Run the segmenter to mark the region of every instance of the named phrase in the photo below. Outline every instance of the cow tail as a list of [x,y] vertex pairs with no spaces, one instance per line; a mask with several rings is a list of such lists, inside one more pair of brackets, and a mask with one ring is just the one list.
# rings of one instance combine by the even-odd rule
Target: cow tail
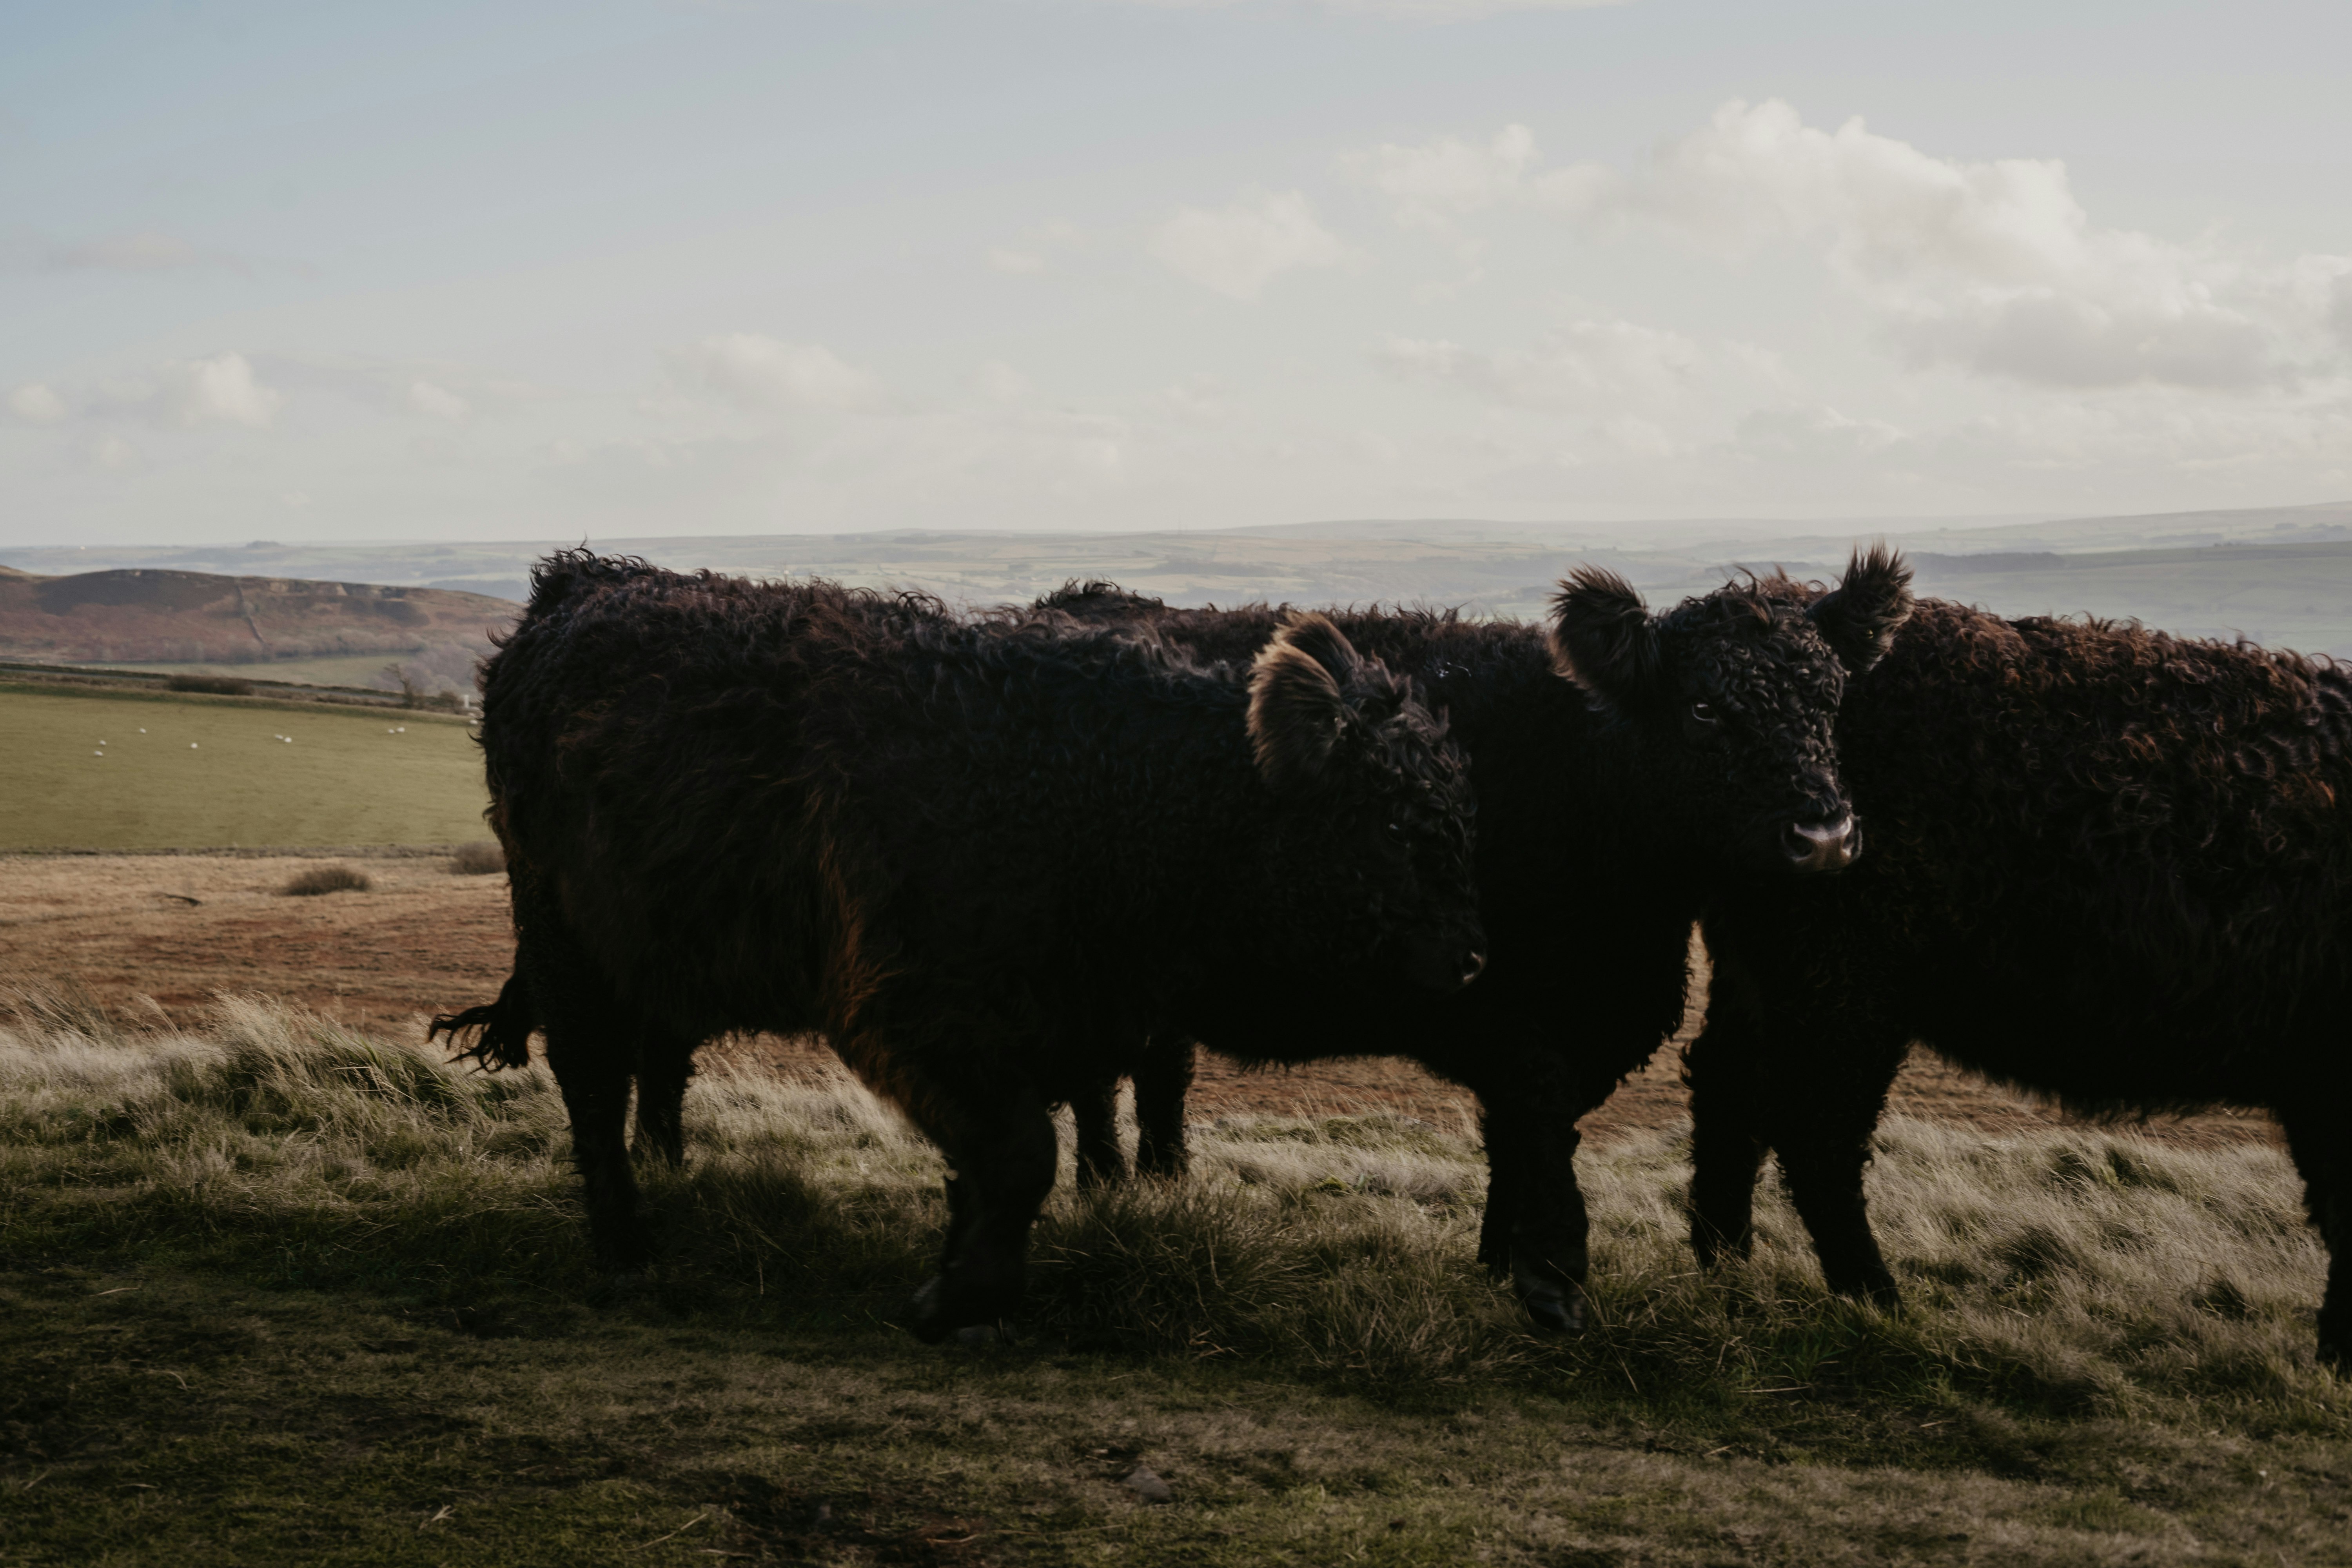
[[447,1035],[454,1048],[464,1035],[474,1034],[473,1044],[455,1050],[451,1061],[470,1060],[483,1071],[526,1067],[529,1062],[529,1041],[539,1022],[529,988],[519,972],[509,978],[495,1003],[435,1016],[428,1030],[428,1043]]

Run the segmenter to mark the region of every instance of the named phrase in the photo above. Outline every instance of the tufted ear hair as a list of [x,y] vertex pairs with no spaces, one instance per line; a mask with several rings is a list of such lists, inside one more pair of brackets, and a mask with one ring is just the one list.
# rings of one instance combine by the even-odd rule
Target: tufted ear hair
[[1253,663],[1249,684],[1248,731],[1260,773],[1278,790],[1310,784],[1328,762],[1351,716],[1345,688],[1360,673],[1363,661],[1341,631],[1322,614],[1292,614]]
[[1812,603],[1808,613],[1847,669],[1855,676],[1868,671],[1884,655],[1913,610],[1912,570],[1903,557],[1882,543],[1853,552],[1840,586]]
[[1640,594],[1617,573],[1586,564],[1563,580],[1553,602],[1553,622],[1549,640],[1557,670],[1589,693],[1616,706],[1637,702],[1654,688],[1660,673],[1659,633]]

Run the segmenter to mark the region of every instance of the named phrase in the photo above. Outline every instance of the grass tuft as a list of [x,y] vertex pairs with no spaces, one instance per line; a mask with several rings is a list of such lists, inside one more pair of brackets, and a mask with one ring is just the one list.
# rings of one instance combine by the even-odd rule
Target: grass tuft
[[347,864],[339,863],[307,869],[291,878],[280,889],[285,896],[317,896],[343,891],[369,891],[373,885],[371,879],[362,871]]
[[503,873],[507,868],[505,853],[501,845],[494,840],[476,840],[460,845],[451,858],[450,869],[454,875],[485,875]]

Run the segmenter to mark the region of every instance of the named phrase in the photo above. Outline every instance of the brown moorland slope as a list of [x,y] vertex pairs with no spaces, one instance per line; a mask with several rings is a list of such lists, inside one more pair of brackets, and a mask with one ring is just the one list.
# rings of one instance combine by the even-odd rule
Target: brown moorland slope
[[336,655],[415,656],[442,648],[462,648],[470,656],[488,652],[488,635],[512,621],[520,606],[488,595],[454,590],[164,570],[122,569],[45,577],[0,566],[0,657],[81,663],[202,662],[247,664]]

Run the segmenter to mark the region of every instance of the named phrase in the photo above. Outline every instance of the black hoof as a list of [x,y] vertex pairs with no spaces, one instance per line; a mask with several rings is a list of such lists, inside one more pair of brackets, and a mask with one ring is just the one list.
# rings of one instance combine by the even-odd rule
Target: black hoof
[[1514,1285],[1525,1309],[1537,1326],[1546,1331],[1567,1334],[1580,1333],[1585,1326],[1585,1299],[1580,1287],[1571,1281],[1533,1276],[1523,1272],[1517,1275]]
[[1003,1342],[1010,1338],[1003,1327],[1006,1313],[951,1302],[949,1279],[942,1273],[926,1281],[908,1302],[904,1315],[910,1331],[922,1342],[938,1343],[951,1339],[962,1345],[978,1347]]
[[2352,1347],[2331,1339],[2319,1342],[2315,1351],[2315,1363],[2320,1368],[2333,1373],[2338,1378],[2352,1379]]
[[909,1329],[919,1341],[928,1343],[937,1343],[953,1331],[955,1326],[948,1321],[943,1307],[946,1282],[943,1275],[935,1275],[919,1287],[909,1300],[904,1311]]

